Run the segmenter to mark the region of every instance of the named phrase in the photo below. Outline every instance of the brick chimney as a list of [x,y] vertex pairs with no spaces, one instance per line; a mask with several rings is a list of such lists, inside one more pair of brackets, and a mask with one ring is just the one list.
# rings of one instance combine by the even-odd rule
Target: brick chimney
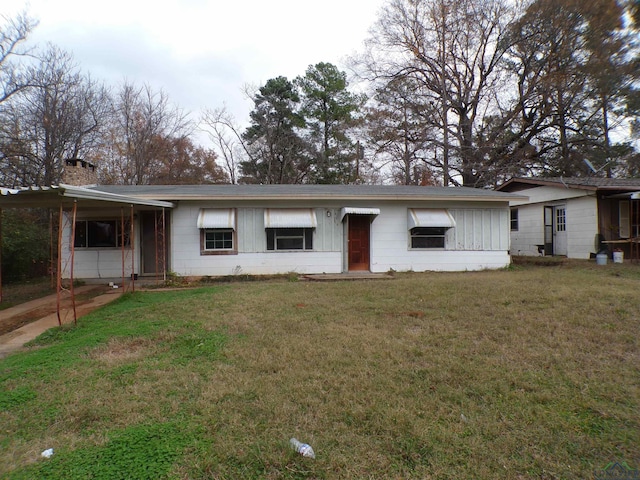
[[97,185],[97,173],[94,165],[81,159],[67,159],[63,168],[61,183],[74,186],[78,186]]

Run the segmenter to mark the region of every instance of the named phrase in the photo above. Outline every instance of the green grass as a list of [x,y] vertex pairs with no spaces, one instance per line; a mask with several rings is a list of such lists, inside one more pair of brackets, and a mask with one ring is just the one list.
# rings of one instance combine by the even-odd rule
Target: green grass
[[[541,478],[584,479],[613,461],[624,461],[637,469],[640,456],[640,349],[638,345],[640,266],[616,265],[595,268],[591,262],[571,263],[551,267],[517,266],[505,271],[442,274],[397,274],[393,280],[331,283],[272,281],[220,285],[192,290],[145,292],[129,295],[79,320],[77,328],[55,328],[36,340],[28,351],[0,360],[0,477],[11,479],[50,479],[369,478]],[[316,460],[300,457],[288,448],[292,435],[314,446]],[[54,447],[54,457],[41,460],[39,452]]]

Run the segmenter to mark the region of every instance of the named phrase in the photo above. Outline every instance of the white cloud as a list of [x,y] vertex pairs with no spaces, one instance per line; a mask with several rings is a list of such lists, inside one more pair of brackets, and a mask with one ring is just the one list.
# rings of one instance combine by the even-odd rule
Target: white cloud
[[172,101],[186,110],[197,113],[203,108],[215,108],[226,104],[239,121],[245,121],[251,108],[250,102],[243,95],[244,84],[261,84],[280,74],[291,78],[303,74],[308,66],[323,61],[331,62],[343,69],[342,60],[360,48],[384,0],[326,0],[322,2],[302,2],[298,0],[237,0],[233,2],[218,0],[113,0],[109,2],[82,2],[78,0],[31,0],[29,5],[20,6],[13,0],[0,0],[0,10],[10,15],[25,8],[40,21],[30,40],[39,45],[50,42],[72,53],[82,68],[96,78],[111,84],[127,79],[165,90]]

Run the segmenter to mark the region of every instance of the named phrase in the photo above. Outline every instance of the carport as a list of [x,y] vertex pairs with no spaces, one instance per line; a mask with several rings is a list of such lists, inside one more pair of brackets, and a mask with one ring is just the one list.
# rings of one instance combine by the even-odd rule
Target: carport
[[[78,211],[92,211],[106,208],[119,208],[118,230],[119,238],[116,244],[120,248],[122,287],[126,291],[135,291],[135,237],[136,216],[141,211],[153,211],[154,244],[157,280],[165,280],[167,270],[166,211],[174,207],[173,203],[148,199],[135,198],[123,195],[108,193],[82,187],[61,184],[49,187],[0,188],[0,246],[2,242],[2,225],[1,214],[3,209],[48,209],[50,221],[50,272],[52,284],[55,280],[56,290],[58,322],[62,324],[60,316],[60,302],[63,294],[70,295],[73,307],[74,323],[77,319],[74,291],[74,261],[77,240],[76,229]],[[2,300],[2,272],[0,263],[0,303]],[[68,237],[67,248],[63,248]]]

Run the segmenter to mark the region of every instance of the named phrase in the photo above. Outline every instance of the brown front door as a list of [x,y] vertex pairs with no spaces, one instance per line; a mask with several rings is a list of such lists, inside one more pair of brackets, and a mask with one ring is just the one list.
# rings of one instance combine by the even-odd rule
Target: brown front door
[[348,271],[368,271],[370,268],[370,227],[371,223],[369,215],[350,215],[348,218]]
[[168,257],[168,213],[159,212],[141,212],[141,252],[142,274],[164,275],[167,271]]

